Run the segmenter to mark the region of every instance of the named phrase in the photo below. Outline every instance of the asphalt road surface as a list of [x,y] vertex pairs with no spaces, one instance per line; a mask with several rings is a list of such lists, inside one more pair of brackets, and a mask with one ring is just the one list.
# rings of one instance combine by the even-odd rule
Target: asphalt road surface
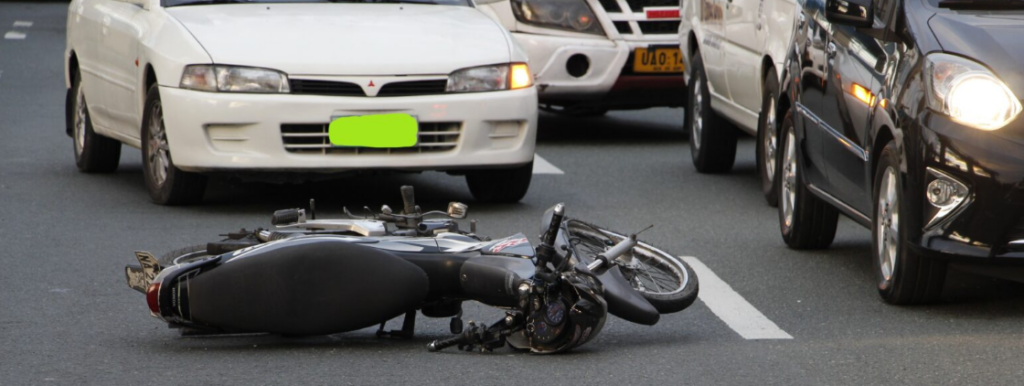
[[[776,210],[764,204],[755,170],[752,140],[741,141],[735,172],[717,177],[694,172],[679,108],[613,113],[604,118],[581,119],[542,115],[537,153],[564,174],[536,174],[526,199],[515,205],[475,204],[461,178],[438,173],[350,178],[324,183],[283,186],[214,180],[202,206],[164,207],[151,204],[143,184],[138,151],[126,147],[116,174],[80,175],[74,166],[71,139],[64,134],[62,55],[65,38],[66,3],[0,3],[0,112],[0,384],[317,384],[645,384],[1017,384],[1023,376],[1024,285],[951,271],[943,302],[933,306],[897,307],[884,304],[874,292],[869,232],[844,218],[832,249],[804,253],[787,249],[779,236]],[[419,318],[417,338],[407,341],[374,338],[373,329],[322,337],[288,338],[276,336],[182,337],[150,317],[143,296],[125,287],[122,270],[137,249],[158,252],[210,240],[241,227],[267,227],[272,210],[300,205],[315,197],[322,216],[341,214],[341,207],[400,205],[399,185],[414,184],[422,207],[443,208],[450,200],[466,201],[483,234],[502,237],[520,231],[535,236],[543,209],[564,201],[571,215],[626,232],[657,224],[642,236],[651,242],[703,265],[701,301],[683,312],[665,316],[652,328],[612,318],[598,339],[566,355],[538,356],[503,349],[492,353],[426,352],[426,343],[447,333],[447,320]],[[483,306],[469,305],[466,318],[490,322],[498,313]]]

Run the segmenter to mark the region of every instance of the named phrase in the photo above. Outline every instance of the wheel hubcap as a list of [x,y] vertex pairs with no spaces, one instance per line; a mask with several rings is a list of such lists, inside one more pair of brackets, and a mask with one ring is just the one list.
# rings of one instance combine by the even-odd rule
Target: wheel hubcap
[[702,116],[702,83],[699,75],[694,77],[693,81],[695,86],[693,96],[692,94],[693,102],[693,114],[691,126],[693,134],[690,139],[696,149],[700,148],[700,144],[702,129],[702,125],[703,121]]
[[774,177],[776,164],[777,138],[777,134],[775,128],[775,104],[773,95],[768,95],[771,101],[766,116],[766,121],[764,127],[766,131],[764,137],[764,149],[763,153],[766,176],[769,182],[774,181]]
[[87,118],[87,111],[83,88],[79,85],[76,97],[76,110],[74,115],[73,130],[73,137],[75,146],[76,154],[82,154],[84,147]]
[[170,163],[169,160],[169,152],[162,117],[162,107],[159,101],[153,104],[150,116],[151,117],[148,128],[147,148],[148,164],[149,171],[154,183],[158,186],[162,186],[166,180]]
[[885,281],[891,281],[894,271],[897,257],[899,237],[899,198],[897,190],[896,172],[894,168],[890,166],[885,170],[878,193],[878,209],[876,224],[878,256],[882,275]]
[[795,155],[795,136],[791,130],[786,135],[786,140],[783,157],[783,172],[781,184],[782,192],[782,200],[781,204],[784,215],[784,224],[787,228],[792,226],[795,201],[797,178],[797,158]]

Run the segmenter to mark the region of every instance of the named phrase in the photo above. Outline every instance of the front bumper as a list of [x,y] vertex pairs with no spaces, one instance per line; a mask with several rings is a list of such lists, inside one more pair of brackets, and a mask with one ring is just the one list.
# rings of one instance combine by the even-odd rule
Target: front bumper
[[[681,107],[685,101],[685,82],[682,74],[650,75],[636,74],[632,72],[633,51],[639,47],[663,46],[677,48],[679,40],[673,35],[666,35],[665,41],[637,41],[594,39],[543,35],[528,33],[512,33],[517,42],[528,54],[532,67],[536,69],[535,75],[541,103],[560,105],[584,105],[617,108],[633,108],[666,106]],[[568,62],[575,55],[582,55],[587,59],[588,65],[587,71],[581,75],[570,73]]]
[[[356,170],[454,170],[521,165],[533,160],[536,141],[537,93],[535,88],[496,92],[395,97],[346,97],[282,94],[208,93],[161,86],[160,91],[168,142],[174,164],[182,170],[193,172],[340,172]],[[374,149],[343,149],[312,145],[308,138],[285,133],[324,129],[335,117],[387,113],[406,113],[415,116],[420,123],[420,143],[447,143],[451,145],[390,151]],[[424,138],[425,131],[459,131],[455,134]]]
[[[960,125],[944,117],[927,112],[916,123],[921,134],[914,137],[919,139],[920,158],[908,153],[908,169],[915,171],[908,174],[908,190],[915,213],[915,229],[921,229],[919,241],[914,243],[919,252],[935,257],[968,262],[1024,263],[1024,144],[1002,138],[997,132],[985,132]],[[953,177],[968,187],[970,192],[964,203],[940,221],[928,226],[936,211],[926,197],[928,185],[935,177],[925,169],[932,168]],[[1024,122],[1019,120],[1001,130],[1024,130]]]

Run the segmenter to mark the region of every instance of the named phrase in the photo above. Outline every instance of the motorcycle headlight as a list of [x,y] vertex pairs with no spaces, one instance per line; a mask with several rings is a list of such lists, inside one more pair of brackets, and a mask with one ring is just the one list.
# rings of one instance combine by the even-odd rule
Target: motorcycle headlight
[[287,75],[279,71],[259,68],[217,65],[189,65],[184,70],[180,84],[181,88],[193,90],[213,92],[264,93],[290,93]]
[[520,89],[532,86],[533,80],[528,67],[525,63],[506,64],[476,67],[459,70],[449,75],[446,92],[479,92]]
[[964,58],[947,54],[937,53],[926,56],[926,79],[930,81],[929,108],[946,115],[960,123],[977,129],[989,131],[998,130],[1016,118],[1023,108],[1018,99],[1002,81],[983,65]]
[[512,8],[517,20],[523,23],[542,27],[553,28],[584,33],[604,35],[603,29],[597,21],[594,13],[585,0],[511,0]]

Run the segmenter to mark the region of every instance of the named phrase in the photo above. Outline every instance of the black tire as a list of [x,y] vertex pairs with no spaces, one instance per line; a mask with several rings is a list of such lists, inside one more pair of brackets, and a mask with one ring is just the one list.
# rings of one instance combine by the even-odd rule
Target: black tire
[[197,260],[209,256],[207,253],[207,244],[197,244],[173,250],[162,255],[158,259],[158,261],[162,267],[166,267],[180,263]]
[[528,191],[533,173],[533,160],[527,164],[513,168],[473,171],[466,174],[466,181],[471,193],[477,201],[488,203],[514,203],[520,201]]
[[90,173],[109,173],[115,171],[118,167],[121,151],[121,143],[117,140],[105,137],[95,133],[88,109],[88,104],[85,99],[80,72],[76,71],[73,81],[70,111],[71,117],[73,146],[76,165],[81,172]]
[[779,94],[779,86],[775,69],[770,69],[763,83],[762,105],[758,121],[758,131],[756,149],[756,160],[761,182],[762,192],[768,204],[773,207],[778,205],[778,180],[774,177],[778,174],[778,143],[779,133],[776,114]]
[[827,248],[833,242],[838,222],[838,211],[815,196],[803,183],[801,173],[803,165],[800,161],[801,157],[801,147],[797,145],[792,115],[792,111],[787,111],[782,123],[781,138],[783,143],[780,167],[780,193],[778,209],[782,238],[788,246],[795,249],[818,249]]
[[[678,312],[687,308],[696,300],[699,290],[699,283],[696,275],[688,264],[676,257],[646,242],[640,241],[633,249],[633,257],[638,264],[633,268],[622,265],[617,266],[632,287],[647,300],[662,314]],[[625,234],[609,230],[575,219],[566,221],[568,236],[577,257],[584,255],[592,262],[592,257],[626,238]],[[647,290],[652,285],[657,288],[659,284],[670,284],[656,290]]]
[[[938,300],[942,292],[947,271],[947,262],[918,255],[909,248],[910,243],[907,239],[907,226],[905,221],[899,221],[900,218],[908,218],[911,212],[907,205],[903,205],[904,187],[903,178],[899,170],[900,161],[895,142],[890,142],[883,149],[878,162],[873,185],[874,215],[872,230],[872,255],[878,281],[878,292],[887,303],[902,305],[930,303]],[[881,243],[883,237],[890,243]],[[898,215],[894,217],[888,215],[894,212]],[[897,234],[891,235],[894,230]]]
[[729,172],[734,164],[737,144],[737,130],[731,123],[720,117],[712,110],[710,102],[711,98],[703,65],[699,51],[696,51],[692,60],[692,72],[688,87],[687,108],[685,118],[689,121],[686,125],[688,129],[692,160],[697,171],[701,173],[724,173]]
[[[157,84],[153,84],[148,91],[145,106],[142,130],[142,144],[143,174],[146,186],[154,203],[162,205],[179,205],[196,204],[202,200],[206,185],[206,177],[200,174],[184,172],[177,168],[174,164],[167,141],[163,121],[163,112]],[[160,131],[153,134],[153,129]]]

